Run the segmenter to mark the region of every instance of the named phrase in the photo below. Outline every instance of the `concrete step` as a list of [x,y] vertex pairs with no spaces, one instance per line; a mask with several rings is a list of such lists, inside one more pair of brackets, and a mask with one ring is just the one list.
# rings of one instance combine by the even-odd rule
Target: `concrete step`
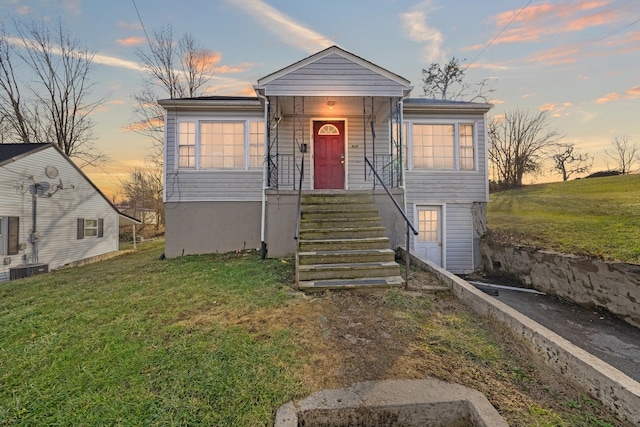
[[344,263],[336,264],[326,264],[298,265],[298,280],[301,281],[325,279],[353,279],[375,277],[382,277],[395,276],[399,275],[399,265],[394,262],[371,262],[369,263],[354,263],[348,264]]
[[390,249],[374,249],[370,250],[348,250],[326,251],[298,252],[298,261],[299,265],[329,264],[349,263],[347,264],[362,263],[385,262],[393,262],[395,259],[395,252]]
[[353,289],[370,289],[396,287],[403,287],[405,282],[401,276],[392,276],[388,277],[374,277],[355,279],[314,280],[310,281],[299,281],[299,289],[306,291],[321,291],[330,290]]
[[349,239],[329,239],[299,240],[299,250],[304,252],[321,251],[359,250],[368,249],[386,249],[390,248],[390,242],[388,237],[373,237],[371,238]]
[[300,230],[300,239],[310,240],[313,239],[344,239],[348,238],[357,239],[372,237],[385,237],[386,230],[384,226],[371,226],[369,227],[359,227],[337,228],[321,228]]
[[339,204],[370,204],[372,200],[371,194],[362,192],[342,191],[336,192],[323,192],[303,193],[302,198],[302,203],[306,205],[316,205]]
[[335,209],[327,210],[310,211],[302,212],[301,218],[306,219],[320,219],[327,218],[325,219],[338,218],[343,219],[354,218],[378,217],[378,211],[375,207],[371,208],[355,209],[356,208],[346,209],[339,209],[336,207]]
[[347,203],[319,204],[305,204],[301,205],[301,212],[303,216],[312,213],[320,213],[324,214],[339,213],[348,214],[359,213],[365,211],[375,211],[377,217],[377,209],[374,203],[370,202],[371,203],[359,203],[355,204]]
[[303,218],[300,222],[300,230],[315,229],[340,228],[349,228],[378,226],[382,226],[382,218],[375,216],[373,217],[345,218]]

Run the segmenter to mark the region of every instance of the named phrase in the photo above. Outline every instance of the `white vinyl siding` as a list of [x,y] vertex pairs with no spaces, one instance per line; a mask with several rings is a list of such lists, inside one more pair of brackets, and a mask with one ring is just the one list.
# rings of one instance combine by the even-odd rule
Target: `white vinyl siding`
[[[64,186],[49,197],[36,197],[37,230],[38,239],[37,246],[38,262],[49,265],[50,270],[62,267],[66,264],[118,250],[118,237],[119,215],[78,170],[74,167],[52,146],[43,150],[32,153],[0,168],[0,204],[3,208],[2,214],[5,218],[12,216],[19,218],[19,234],[15,240],[19,247],[18,254],[4,255],[8,264],[0,263],[0,280],[8,280],[10,268],[34,261],[34,246],[29,237],[33,226],[33,201],[28,189],[32,184],[31,177],[38,182],[47,182],[53,186],[62,184]],[[102,229],[104,238],[93,238],[77,239],[77,218],[94,218],[97,222],[97,234]],[[60,172],[56,179],[48,179],[44,172],[46,166],[54,166]],[[102,228],[99,220],[102,219]]]
[[376,68],[373,64],[360,61],[355,62],[336,53],[332,53],[324,57],[305,64],[282,75],[276,75],[272,80],[268,77],[258,82],[268,96],[281,96],[285,95],[306,96],[388,96],[401,97],[409,85],[400,77]]

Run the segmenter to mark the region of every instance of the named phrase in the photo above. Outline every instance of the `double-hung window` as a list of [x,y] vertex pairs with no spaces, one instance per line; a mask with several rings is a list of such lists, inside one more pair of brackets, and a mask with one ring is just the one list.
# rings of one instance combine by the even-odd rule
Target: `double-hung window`
[[192,121],[180,121],[178,128],[178,167],[182,169],[211,170],[244,170],[261,167],[263,163],[264,143],[264,122],[249,120],[196,120]]
[[475,148],[474,125],[463,123],[412,123],[411,137],[412,145],[412,164],[413,170],[475,170]]
[[195,168],[195,126],[195,122],[180,122],[178,132],[178,148],[179,168]]
[[19,253],[19,217],[6,216],[4,217],[0,217],[0,253],[3,255],[15,255]]
[[91,218],[93,219],[77,218],[77,239],[83,239],[87,237],[93,237],[102,238],[104,235],[104,218]]

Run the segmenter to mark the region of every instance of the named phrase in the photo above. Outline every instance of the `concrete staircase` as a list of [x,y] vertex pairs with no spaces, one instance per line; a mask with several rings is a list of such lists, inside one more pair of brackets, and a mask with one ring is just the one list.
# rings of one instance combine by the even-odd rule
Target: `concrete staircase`
[[390,245],[370,192],[328,191],[302,193],[301,217],[298,247],[296,258],[296,278],[299,289],[309,291],[320,291],[330,289],[392,287],[401,287],[405,283],[400,274],[399,266],[395,261],[395,254]]

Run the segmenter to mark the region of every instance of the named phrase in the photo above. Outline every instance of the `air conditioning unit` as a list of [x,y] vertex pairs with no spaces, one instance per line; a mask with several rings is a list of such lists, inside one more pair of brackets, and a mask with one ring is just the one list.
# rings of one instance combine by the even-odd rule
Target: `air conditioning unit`
[[48,264],[28,264],[17,267],[10,268],[10,280],[20,279],[41,274],[48,272]]

